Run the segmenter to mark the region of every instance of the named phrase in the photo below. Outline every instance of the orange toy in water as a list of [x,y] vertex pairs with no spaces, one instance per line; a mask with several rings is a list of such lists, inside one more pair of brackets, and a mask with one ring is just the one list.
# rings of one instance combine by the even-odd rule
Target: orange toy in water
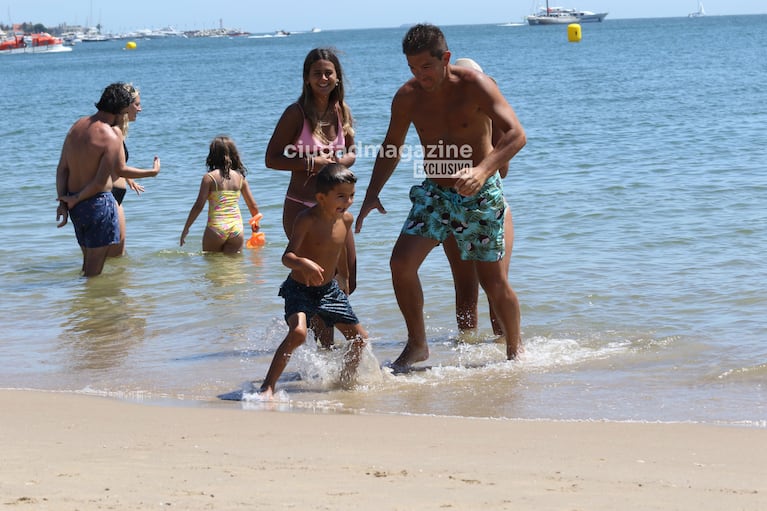
[[255,232],[255,230],[259,228],[259,223],[263,216],[261,213],[259,213],[249,221],[251,226],[254,231],[251,237],[247,240],[246,245],[247,248],[257,248],[265,244],[265,234],[261,232]]

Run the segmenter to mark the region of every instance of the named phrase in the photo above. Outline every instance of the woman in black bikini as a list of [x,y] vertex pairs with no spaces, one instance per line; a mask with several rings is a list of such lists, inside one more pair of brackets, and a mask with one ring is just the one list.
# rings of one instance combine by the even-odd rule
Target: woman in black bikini
[[[113,185],[112,192],[118,204],[118,217],[120,228],[120,240],[119,244],[111,246],[108,251],[108,257],[118,257],[124,255],[125,251],[126,225],[124,209],[122,203],[127,191],[128,186],[139,195],[144,191],[144,187],[135,182],[133,178],[123,177],[121,172],[125,171],[152,172],[126,166],[129,156],[127,147],[124,139],[127,138],[129,123],[135,121],[138,113],[142,111],[140,93],[133,85],[125,83],[124,86],[131,94],[133,100],[125,116],[119,126],[113,127],[123,138],[123,144],[126,164],[121,170],[117,172],[117,176],[113,176]],[[158,174],[160,167],[159,157],[155,157],[154,164],[155,170],[154,175]]]

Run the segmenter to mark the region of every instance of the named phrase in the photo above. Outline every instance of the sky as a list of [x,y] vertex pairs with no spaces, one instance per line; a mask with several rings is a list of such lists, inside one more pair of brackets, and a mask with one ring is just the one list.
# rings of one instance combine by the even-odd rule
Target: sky
[[[41,23],[50,28],[63,23],[86,26],[100,24],[104,33],[117,33],[143,29],[157,29],[169,26],[182,30],[223,27],[257,33],[270,33],[277,30],[302,31],[316,27],[322,29],[347,29],[393,27],[423,22],[445,25],[521,22],[524,16],[535,10],[536,0],[471,0],[470,8],[464,10],[454,7],[458,2],[447,0],[386,0],[374,3],[346,0],[323,2],[303,0],[278,1],[252,0],[133,0],[126,2],[106,0],[0,0],[0,22],[6,25],[25,22]],[[607,19],[669,17],[685,16],[697,9],[697,0],[551,0],[549,4],[610,13]],[[703,0],[706,15],[767,14],[767,0]]]

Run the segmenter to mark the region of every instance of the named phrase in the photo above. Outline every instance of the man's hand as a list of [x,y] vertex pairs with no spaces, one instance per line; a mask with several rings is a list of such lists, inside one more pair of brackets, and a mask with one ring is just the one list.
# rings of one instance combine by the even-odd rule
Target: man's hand
[[454,187],[459,194],[465,197],[476,195],[484,185],[486,180],[477,169],[476,167],[469,167],[461,170],[458,174]]
[[68,220],[68,208],[65,202],[60,201],[57,209],[57,213],[56,220],[60,221],[57,226],[57,228],[60,228],[67,224]]
[[[63,206],[65,210],[72,208],[80,202],[79,197],[79,192],[78,194],[64,195],[57,198],[60,204],[59,207],[60,208]],[[58,214],[58,208],[57,211]]]
[[361,207],[356,220],[355,225],[355,233],[361,232],[362,226],[365,218],[373,209],[377,209],[380,213],[384,214],[388,213],[382,205],[378,197],[369,200],[366,198]]

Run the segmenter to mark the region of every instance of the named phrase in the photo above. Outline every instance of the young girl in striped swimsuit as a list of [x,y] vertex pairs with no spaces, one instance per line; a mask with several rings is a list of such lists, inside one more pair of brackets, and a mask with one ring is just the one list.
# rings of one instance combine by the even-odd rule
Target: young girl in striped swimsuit
[[[243,197],[253,218],[260,213],[245,176],[248,171],[241,162],[238,151],[234,143],[229,137],[219,136],[212,141],[206,163],[209,171],[203,176],[198,196],[190,211],[180,239],[180,245],[183,246],[190,228],[208,201],[208,220],[202,241],[202,249],[206,252],[238,253],[242,250],[245,240],[242,217],[239,206],[239,197]],[[253,225],[254,233],[259,226]]]

